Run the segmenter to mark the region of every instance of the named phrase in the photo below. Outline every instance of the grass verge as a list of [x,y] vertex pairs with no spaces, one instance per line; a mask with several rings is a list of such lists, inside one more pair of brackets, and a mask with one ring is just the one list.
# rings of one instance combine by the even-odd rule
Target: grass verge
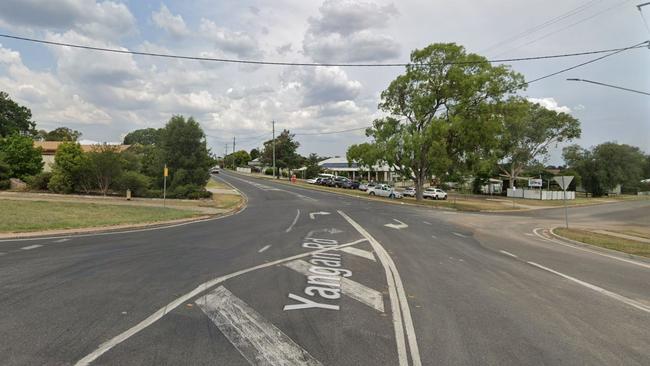
[[11,232],[23,232],[78,228],[99,227],[126,224],[135,224],[157,222],[201,216],[199,212],[167,208],[102,204],[69,202],[40,201],[5,200],[0,200],[0,232],[6,233]]
[[553,231],[558,235],[565,237],[569,239],[605,248],[615,250],[626,253],[650,258],[650,244],[626,239],[579,229],[558,228]]

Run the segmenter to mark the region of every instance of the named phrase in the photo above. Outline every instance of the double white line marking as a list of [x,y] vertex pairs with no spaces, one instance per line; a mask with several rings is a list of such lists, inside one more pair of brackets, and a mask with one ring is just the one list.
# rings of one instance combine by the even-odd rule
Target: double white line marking
[[409,365],[408,361],[406,345],[407,341],[413,366],[421,366],[421,362],[414,327],[403,285],[399,274],[393,261],[385,250],[377,240],[373,237],[362,227],[347,215],[341,211],[336,211],[366,239],[370,242],[384,269],[388,285],[393,318],[399,365],[404,366]]

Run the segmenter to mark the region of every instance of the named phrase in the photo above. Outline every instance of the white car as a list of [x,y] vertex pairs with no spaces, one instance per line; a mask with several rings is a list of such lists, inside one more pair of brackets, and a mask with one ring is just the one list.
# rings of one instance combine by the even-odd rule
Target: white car
[[436,200],[440,199],[445,200],[447,199],[447,193],[442,190],[438,188],[434,188],[430,187],[430,188],[425,189],[422,195],[424,199],[425,198],[436,199]]
[[308,179],[305,181],[309,184],[316,184],[318,178],[314,178],[310,179]]
[[378,184],[371,188],[368,188],[368,194],[372,196],[376,196],[392,198],[402,198],[402,194],[394,190],[390,185],[384,184]]
[[403,196],[415,197],[416,195],[416,189],[413,187],[407,187],[402,193]]

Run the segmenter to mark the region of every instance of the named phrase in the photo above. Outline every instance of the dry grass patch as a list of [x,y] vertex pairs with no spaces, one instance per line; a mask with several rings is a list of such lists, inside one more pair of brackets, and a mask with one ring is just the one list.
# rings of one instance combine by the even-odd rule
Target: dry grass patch
[[559,235],[569,239],[597,246],[622,252],[646,257],[650,257],[650,244],[616,237],[604,234],[596,233],[587,230],[566,228],[558,228],[553,231]]

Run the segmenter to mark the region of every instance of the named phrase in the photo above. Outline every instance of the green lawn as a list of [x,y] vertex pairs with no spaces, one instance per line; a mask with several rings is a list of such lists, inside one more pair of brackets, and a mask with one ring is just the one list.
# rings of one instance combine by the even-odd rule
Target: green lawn
[[646,257],[650,257],[650,244],[616,237],[584,230],[574,229],[558,228],[553,231],[559,235],[570,239],[597,246],[622,252]]
[[47,230],[91,227],[156,222],[197,216],[202,214],[196,212],[166,208],[87,203],[65,202],[4,200],[0,201],[0,232],[23,232]]

